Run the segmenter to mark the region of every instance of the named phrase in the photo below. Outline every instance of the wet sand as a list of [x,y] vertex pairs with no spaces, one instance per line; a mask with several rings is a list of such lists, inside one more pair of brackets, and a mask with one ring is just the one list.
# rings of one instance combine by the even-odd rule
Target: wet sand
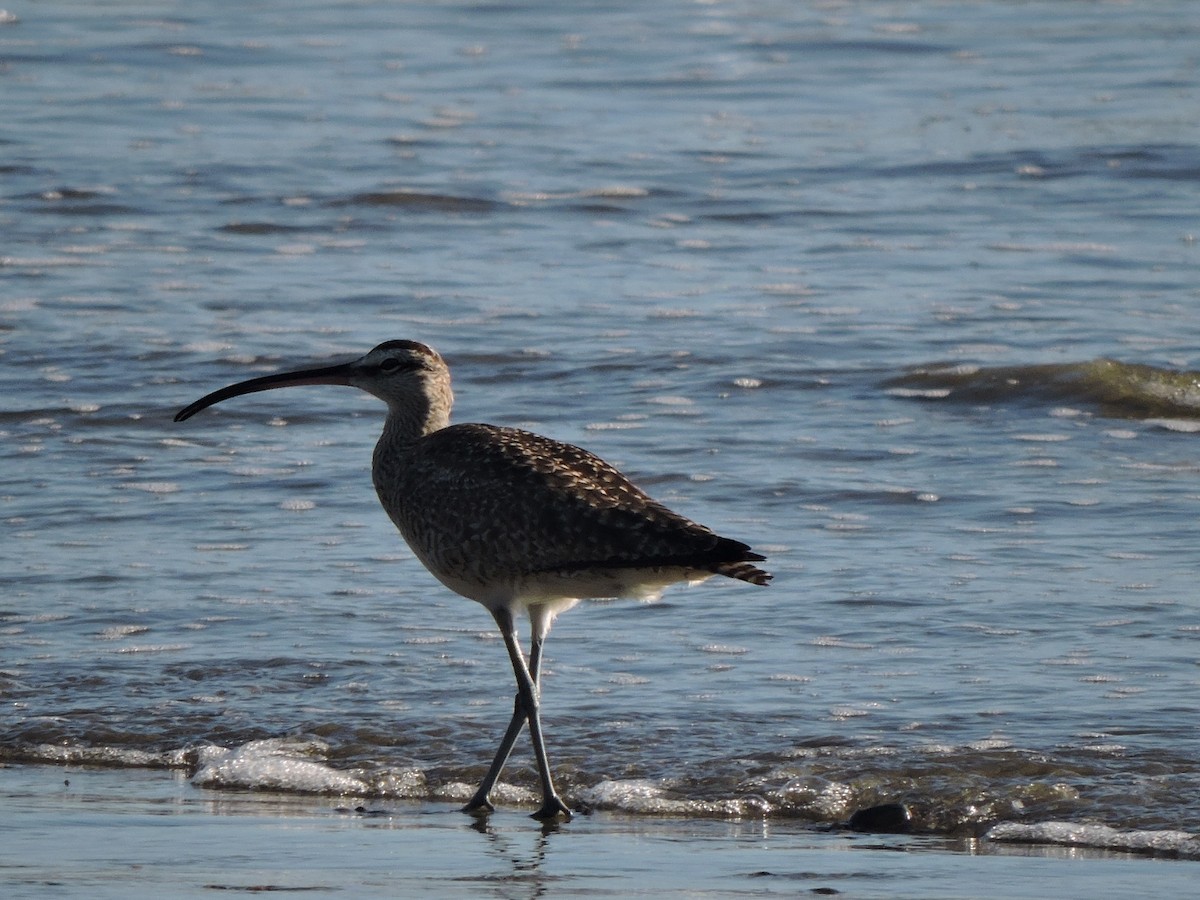
[[597,813],[545,830],[519,810],[501,810],[482,824],[441,803],[370,802],[363,811],[335,798],[205,791],[176,773],[152,770],[67,768],[17,765],[0,768],[0,895],[7,898],[44,897],[203,897],[266,892],[301,893],[307,896],[428,896],[447,897],[630,896],[706,897],[823,895],[862,898],[1024,898],[1029,897],[1188,896],[1194,886],[1195,864],[1058,848],[1000,845],[915,836],[881,836],[813,831],[790,823],[649,819]]

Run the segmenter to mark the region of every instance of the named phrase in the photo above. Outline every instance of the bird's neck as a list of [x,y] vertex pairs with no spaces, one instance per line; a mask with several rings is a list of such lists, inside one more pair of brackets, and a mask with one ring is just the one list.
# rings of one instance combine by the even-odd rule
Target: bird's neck
[[410,407],[400,409],[390,408],[380,437],[374,449],[372,472],[376,490],[385,509],[403,531],[401,520],[397,518],[404,503],[401,487],[405,482],[404,472],[408,469],[413,451],[422,438],[439,430],[449,424],[449,414],[437,415]]
[[449,425],[449,407],[438,404],[433,404],[423,398],[420,403],[409,403],[402,406],[394,405],[389,407],[380,442],[380,446],[386,445],[399,450],[411,445],[423,437]]
[[400,399],[388,399],[388,412],[381,435],[375,447],[373,459],[373,475],[376,487],[384,507],[395,521],[404,499],[395,493],[404,482],[404,472],[408,467],[414,449],[423,438],[449,426],[453,399],[447,378],[432,389]]

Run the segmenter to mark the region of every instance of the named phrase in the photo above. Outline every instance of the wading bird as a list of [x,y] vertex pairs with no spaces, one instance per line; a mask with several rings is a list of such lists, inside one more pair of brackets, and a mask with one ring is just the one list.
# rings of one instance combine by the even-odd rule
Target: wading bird
[[[483,814],[493,810],[488,798],[524,725],[528,722],[544,798],[535,819],[570,818],[571,812],[554,787],[541,729],[539,677],[543,643],[556,616],[588,598],[656,598],[666,586],[679,581],[698,582],[715,574],[765,586],[772,576],[752,564],[765,559],[743,543],[723,537],[652,500],[619,471],[586,450],[525,431],[483,424],[449,424],[453,399],[449,369],[440,354],[417,341],[393,340],[381,344],[359,359],[340,365],[262,376],[214,391],[181,410],[174,418],[179,422],[214,404],[245,394],[288,386],[330,384],[360,388],[385,402],[389,411],[373,455],[372,480],[383,507],[422,564],[449,589],[481,604],[492,614],[502,634],[516,678],[517,692],[512,718],[487,774],[463,811]],[[527,658],[519,645],[514,619],[523,612],[531,621],[531,648]]]

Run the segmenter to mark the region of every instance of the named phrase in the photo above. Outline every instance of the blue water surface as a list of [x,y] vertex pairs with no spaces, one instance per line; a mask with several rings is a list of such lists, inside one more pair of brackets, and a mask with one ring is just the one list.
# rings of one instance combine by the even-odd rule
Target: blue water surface
[[[697,814],[762,812],[837,823],[865,804],[903,800],[932,831],[1059,817],[1129,828],[1185,828],[1197,818],[1198,486],[1194,420],[1112,416],[1098,406],[1014,396],[976,404],[896,395],[883,384],[913,365],[1020,366],[1111,358],[1173,370],[1200,370],[1196,283],[1200,156],[1196,119],[1200,9],[1185,1],[1145,3],[887,3],[107,3],[16,3],[0,26],[0,434],[0,580],[0,757],[184,765],[195,748],[287,738],[384,793],[400,773],[419,774],[418,795],[454,797],[480,776],[511,709],[507,662],[485,611],[441,588],[410,555],[376,504],[368,470],[382,408],[344,389],[317,388],[246,397],[178,426],[170,416],[206,391],[271,370],[351,358],[386,338],[422,339],[446,355],[455,375],[459,419],[517,425],[590,447],[674,508],[764,552],[777,579],[767,590],[730,582],[672,591],[660,605],[590,604],[561,619],[547,646],[546,717],[552,761],[569,795],[636,811],[647,796]],[[524,743],[507,777],[518,787],[536,784]]]

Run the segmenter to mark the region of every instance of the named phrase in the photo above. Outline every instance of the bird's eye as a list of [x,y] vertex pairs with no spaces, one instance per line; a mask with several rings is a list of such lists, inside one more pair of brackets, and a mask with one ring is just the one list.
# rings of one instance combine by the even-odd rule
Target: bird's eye
[[386,358],[379,363],[380,370],[385,373],[393,373],[398,371],[402,368],[402,364],[400,360],[396,358]]

